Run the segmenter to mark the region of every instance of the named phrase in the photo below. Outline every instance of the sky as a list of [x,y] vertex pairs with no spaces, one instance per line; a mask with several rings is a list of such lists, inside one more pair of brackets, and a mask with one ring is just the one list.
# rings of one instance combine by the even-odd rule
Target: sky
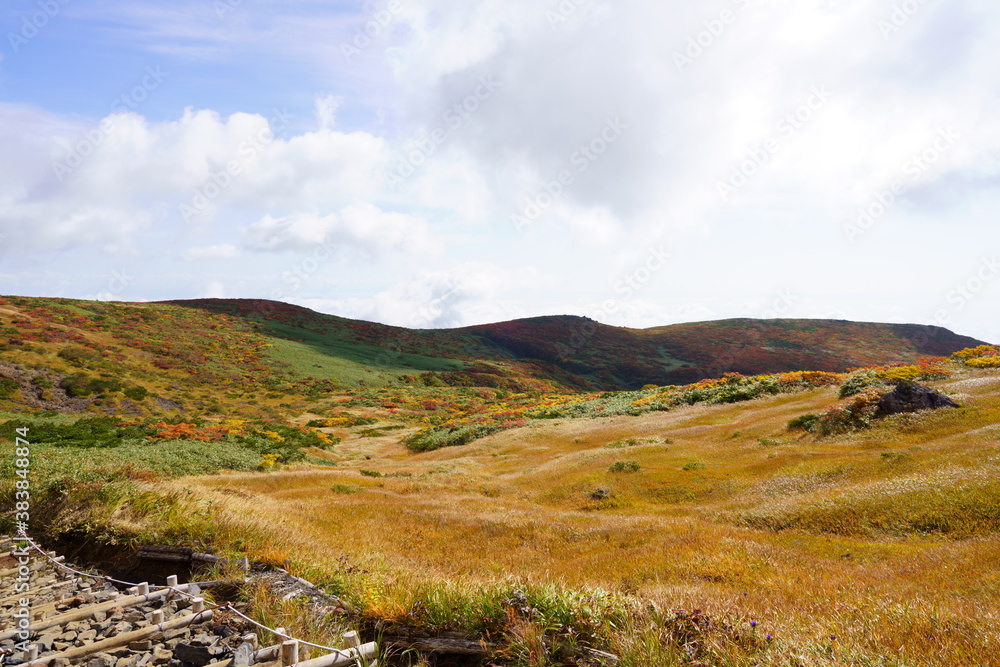
[[399,0],[368,2],[301,0],[7,0],[0,9],[0,294],[130,301],[211,297],[272,298],[347,317],[420,328],[452,327],[542,315],[573,314],[620,326],[642,327],[734,317],[794,317],[930,324],[1000,343],[1000,7],[992,0]]

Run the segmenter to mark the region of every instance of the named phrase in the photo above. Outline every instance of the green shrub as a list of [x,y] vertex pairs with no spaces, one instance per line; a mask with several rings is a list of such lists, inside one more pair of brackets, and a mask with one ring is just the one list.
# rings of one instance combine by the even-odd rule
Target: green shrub
[[362,490],[358,487],[345,484],[336,484],[331,487],[331,492],[339,494],[347,494],[356,493]]
[[98,393],[103,394],[116,392],[121,390],[123,386],[119,381],[112,379],[104,379],[94,378],[83,373],[78,373],[64,378],[59,385],[70,397],[86,397]]
[[841,385],[839,391],[840,398],[845,398],[856,395],[867,389],[874,387],[884,386],[886,382],[880,375],[877,370],[861,370],[850,374]]
[[142,401],[148,396],[148,390],[144,387],[140,386],[136,386],[125,389],[123,393],[126,397],[135,401]]
[[405,443],[410,450],[416,452],[432,451],[443,447],[460,446],[504,429],[504,425],[496,424],[474,424],[472,425],[441,426],[423,430],[407,438]]
[[378,478],[383,477],[383,474],[377,471],[373,471],[369,470],[361,469],[360,474],[367,477]]
[[85,348],[73,346],[69,346],[59,351],[57,356],[76,366],[81,366],[88,362],[96,360],[100,357],[99,353]]
[[5,399],[9,398],[19,390],[19,384],[14,380],[4,377],[0,379],[0,399]]
[[636,461],[619,461],[610,466],[609,472],[616,473],[626,473],[637,472],[642,468]]
[[32,384],[40,388],[45,389],[51,389],[53,385],[46,375],[39,375],[32,379]]
[[705,464],[698,462],[689,462],[683,466],[683,470],[688,471],[693,471],[707,468]]
[[812,432],[817,426],[822,418],[822,416],[820,415],[810,413],[793,419],[788,422],[787,430],[802,430]]

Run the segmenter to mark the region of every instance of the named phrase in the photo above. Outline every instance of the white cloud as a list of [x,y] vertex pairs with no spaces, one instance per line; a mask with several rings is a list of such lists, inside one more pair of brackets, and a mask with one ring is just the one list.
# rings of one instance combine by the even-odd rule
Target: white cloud
[[[242,211],[267,211],[269,215],[283,216],[300,209],[333,210],[348,207],[350,223],[369,209],[351,207],[359,200],[378,197],[382,182],[380,166],[385,158],[384,140],[365,133],[340,133],[329,129],[285,138],[273,138],[282,119],[239,113],[224,118],[212,111],[187,111],[176,121],[153,123],[134,113],[112,114],[94,128],[71,124],[30,109],[2,106],[0,112],[5,149],[0,156],[0,173],[5,177],[0,190],[0,230],[11,238],[0,252],[16,246],[22,252],[47,252],[93,247],[118,250],[129,247],[142,231],[176,225],[189,216],[200,224],[224,223]],[[397,242],[403,222],[386,213],[379,225]],[[363,239],[365,234],[356,230],[342,240]],[[192,216],[183,215],[182,204],[195,212]]]
[[237,247],[231,244],[219,244],[221,245],[193,247],[189,248],[182,253],[182,258],[186,261],[216,260],[227,259],[231,259],[239,255],[239,251]]
[[280,218],[266,216],[248,228],[245,235],[245,244],[249,249],[263,252],[308,251],[321,246],[331,250],[341,247],[355,247],[371,252],[391,250],[404,250],[418,253],[432,250],[426,222],[414,216],[383,211],[370,203],[362,202],[345,207],[339,213],[322,216],[312,213],[298,213]]

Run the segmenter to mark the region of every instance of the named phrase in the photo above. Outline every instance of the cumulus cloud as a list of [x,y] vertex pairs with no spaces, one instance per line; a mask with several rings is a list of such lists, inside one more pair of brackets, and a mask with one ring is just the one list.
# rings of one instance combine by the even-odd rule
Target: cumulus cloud
[[[365,133],[342,133],[327,129],[283,138],[278,134],[286,120],[279,110],[271,119],[242,112],[223,117],[212,111],[187,111],[177,120],[154,123],[135,113],[114,113],[91,127],[59,121],[35,110],[5,106],[0,111],[6,149],[0,156],[0,173],[5,177],[0,190],[0,228],[21,251],[49,252],[84,247],[128,248],[141,231],[187,223],[224,224],[243,211],[263,212],[282,217],[307,206],[319,210],[337,210],[369,197],[376,198],[382,185],[380,166],[385,157],[384,140]],[[387,215],[371,221],[396,240],[404,223]],[[347,228],[371,212],[364,208],[348,208]],[[343,237],[345,243],[365,235],[356,231]]]
[[383,211],[373,204],[361,202],[343,208],[339,213],[322,216],[312,213],[298,213],[280,218],[266,216],[249,227],[245,234],[245,244],[249,249],[262,252],[308,251],[318,247],[334,248],[339,247],[354,247],[371,252],[396,249],[414,252],[427,252],[431,247],[426,221],[410,215]]

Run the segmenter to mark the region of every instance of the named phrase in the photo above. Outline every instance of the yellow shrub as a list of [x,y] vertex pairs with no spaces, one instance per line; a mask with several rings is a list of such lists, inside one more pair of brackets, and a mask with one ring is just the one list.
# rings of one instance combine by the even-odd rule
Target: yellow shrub
[[983,357],[973,358],[965,361],[965,365],[975,368],[1000,368],[1000,356],[981,356]]
[[968,348],[955,353],[951,356],[955,359],[963,361],[989,356],[995,356],[1000,354],[1000,346],[984,345],[973,348]]
[[275,466],[280,456],[279,454],[267,454],[262,457],[262,461],[258,464],[258,468],[264,471],[268,471],[272,470]]

